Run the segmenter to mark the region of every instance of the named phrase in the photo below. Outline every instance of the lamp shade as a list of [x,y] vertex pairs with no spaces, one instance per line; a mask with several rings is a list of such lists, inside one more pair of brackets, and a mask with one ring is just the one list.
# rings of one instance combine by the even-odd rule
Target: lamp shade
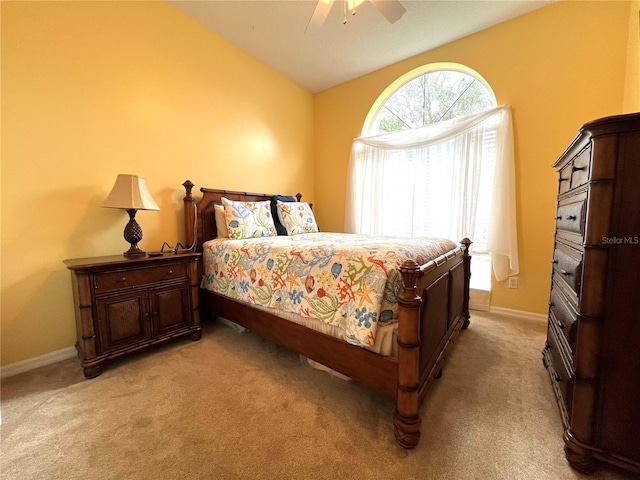
[[125,174],[119,174],[111,191],[101,206],[111,208],[142,210],[161,210],[151,196],[144,178],[135,175]]

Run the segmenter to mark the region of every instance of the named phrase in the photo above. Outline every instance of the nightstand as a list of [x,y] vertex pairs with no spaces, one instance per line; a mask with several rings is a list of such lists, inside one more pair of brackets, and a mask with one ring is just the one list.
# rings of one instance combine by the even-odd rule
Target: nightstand
[[198,260],[202,254],[196,253],[175,254],[170,253],[157,257],[126,258],[122,255],[64,260],[65,265],[71,272],[76,322],[77,339],[76,346],[85,377],[94,378],[102,372],[103,362],[180,336],[190,335],[193,341],[201,339],[201,330],[198,297]]

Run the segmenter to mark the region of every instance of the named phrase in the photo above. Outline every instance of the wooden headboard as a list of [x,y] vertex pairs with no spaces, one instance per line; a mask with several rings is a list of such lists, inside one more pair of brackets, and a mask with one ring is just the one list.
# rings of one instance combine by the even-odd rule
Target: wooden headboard
[[[196,241],[195,250],[201,252],[203,243],[208,240],[216,238],[217,234],[217,230],[215,218],[214,205],[222,205],[222,197],[237,201],[253,202],[260,201],[270,201],[274,194],[244,192],[204,188],[199,188],[203,195],[199,201],[196,201],[192,194],[192,190],[194,185],[189,179],[182,184],[186,192],[184,199],[185,226],[186,238],[186,245],[192,245],[195,239]],[[301,201],[302,195],[299,193],[295,195],[298,201]]]

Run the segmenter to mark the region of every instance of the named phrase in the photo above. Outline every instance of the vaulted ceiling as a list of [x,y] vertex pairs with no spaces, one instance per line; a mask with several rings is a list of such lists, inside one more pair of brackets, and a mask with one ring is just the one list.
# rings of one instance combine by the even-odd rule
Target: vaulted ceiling
[[316,7],[316,0],[208,1],[166,0],[172,5],[237,46],[294,81],[311,92],[315,93],[426,51],[549,4],[554,0],[502,0],[494,1],[472,0],[463,1],[399,0],[406,10],[402,17],[392,24],[367,0],[356,9],[356,15],[348,14],[344,25],[344,0],[335,0],[321,29],[314,34],[304,33]]

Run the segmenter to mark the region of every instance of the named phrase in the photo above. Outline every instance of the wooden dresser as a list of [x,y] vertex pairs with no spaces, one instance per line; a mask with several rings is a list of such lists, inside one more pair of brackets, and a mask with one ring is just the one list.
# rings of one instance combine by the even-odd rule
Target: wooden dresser
[[167,254],[163,256],[127,258],[122,255],[64,260],[71,273],[75,309],[77,338],[76,347],[86,378],[92,378],[100,375],[104,361],[183,335],[190,335],[193,340],[201,339],[201,329],[199,312],[197,262],[202,254],[197,253]]
[[640,113],[600,119],[583,125],[576,137],[553,167],[559,172],[555,238],[547,340],[542,359],[549,373],[564,426],[565,453],[570,464],[580,472],[591,473],[601,460],[640,473]]

